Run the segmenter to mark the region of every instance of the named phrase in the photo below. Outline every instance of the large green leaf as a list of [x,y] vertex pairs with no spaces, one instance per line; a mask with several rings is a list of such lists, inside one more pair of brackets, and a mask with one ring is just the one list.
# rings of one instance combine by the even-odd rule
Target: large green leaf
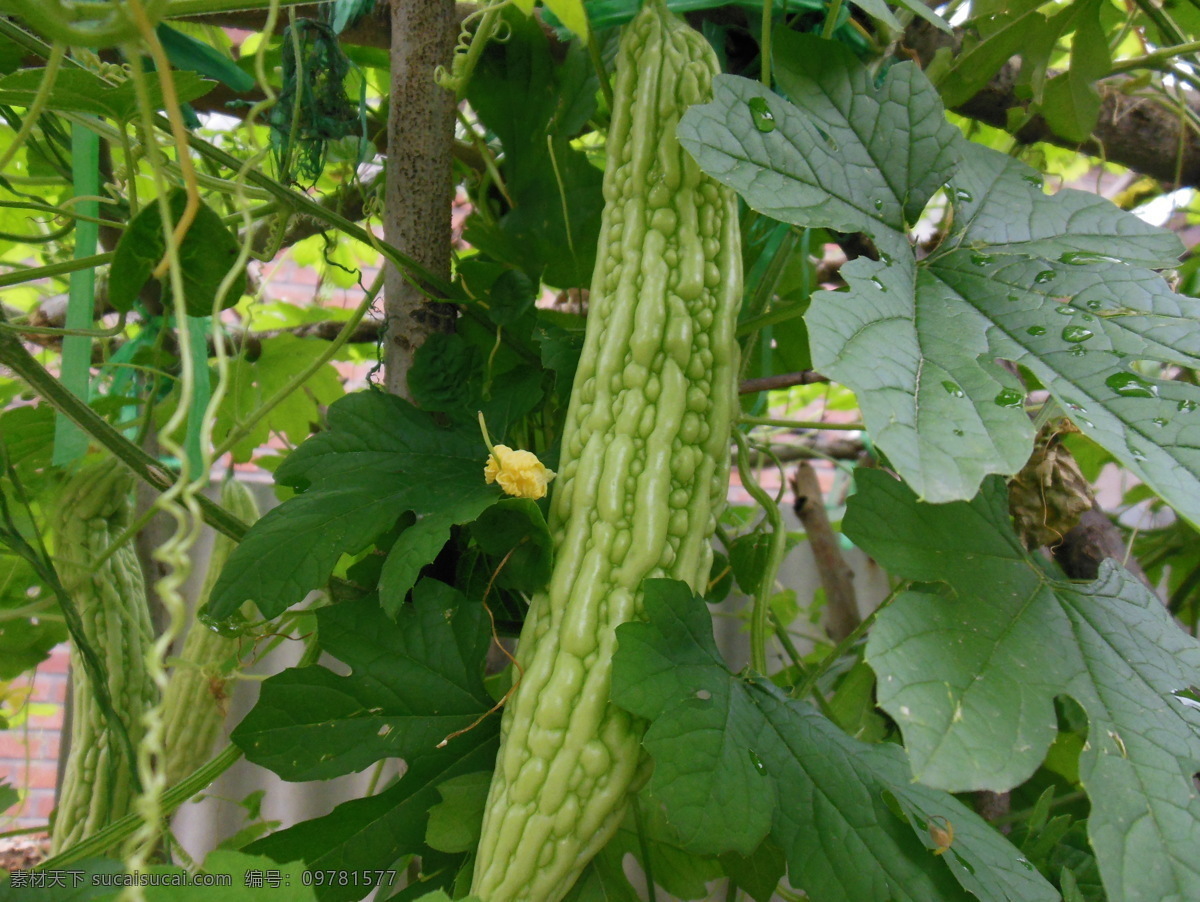
[[[403,606],[393,624],[373,597],[323,608],[316,613],[321,647],[350,667],[353,673],[343,677],[321,666],[287,669],[265,681],[256,704],[234,731],[231,738],[252,761],[291,781],[325,779],[360,770],[383,758],[399,757],[411,762],[435,754],[442,739],[468,726],[493,704],[482,682],[482,664],[491,635],[482,606],[468,603],[458,590],[428,578],[415,586],[412,605]],[[469,732],[492,736],[497,730],[496,718],[489,718]]]
[[[178,249],[185,305],[188,315],[198,317],[211,315],[220,289],[227,275],[237,263],[240,247],[238,240],[223,223],[219,214],[202,201]],[[108,300],[119,311],[130,311],[166,252],[160,201],[156,200],[145,205],[124,232],[117,246],[109,276]],[[227,291],[220,297],[220,309],[231,307],[241,299],[246,287],[244,268],[233,276]],[[175,188],[167,199],[171,223],[177,223],[182,218],[187,202],[186,191]],[[163,298],[165,304],[171,296],[170,278],[162,281]]]
[[1110,899],[1134,902],[1200,898],[1200,803],[1192,777],[1200,764],[1200,712],[1174,693],[1200,683],[1200,644],[1177,628],[1160,602],[1127,572],[1106,561],[1096,582],[1084,584],[1058,579],[1044,562],[1026,552],[1010,526],[1004,483],[994,477],[975,500],[944,505],[921,504],[909,487],[881,472],[861,471],[843,526],[847,535],[894,574],[918,580],[945,582],[947,592],[911,591],[900,596],[880,616],[870,636],[866,657],[878,676],[878,701],[902,726],[913,772],[921,782],[953,791],[980,789],[1007,790],[1028,778],[1040,764],[1056,734],[1055,695],[1070,694],[1089,717],[1088,740],[1080,759],[1080,778],[1091,799],[1089,833]]
[[[647,581],[645,594],[648,622],[620,626],[612,692],[615,703],[650,722],[644,743],[655,764],[648,791],[666,806],[667,815],[690,850],[702,853],[754,853],[768,832],[787,857],[790,881],[816,902],[828,900],[933,902],[952,899],[1013,900],[1057,900],[1057,894],[1001,835],[947,793],[914,784],[902,750],[892,745],[871,745],[852,739],[806,704],[790,699],[766,679],[731,674],[724,666],[712,638],[712,622],[706,606],[678,582]],[[949,821],[956,832],[952,846],[939,857],[927,827]]]
[[[303,860],[308,870],[362,873],[379,870],[384,887],[398,884],[396,873],[387,874],[403,856],[423,853],[429,809],[438,802],[437,785],[460,775],[477,771],[490,772],[497,748],[494,730],[486,733],[468,733],[438,754],[412,764],[397,783],[375,795],[348,801],[334,808],[329,814],[283,829],[248,846],[246,851],[269,856],[279,862]],[[335,880],[315,888],[319,902],[342,902],[361,898],[371,890],[371,885],[343,886]]]
[[[920,496],[932,502],[969,499],[987,475],[1019,471],[1031,451],[1032,428],[1021,406],[1025,389],[996,359],[1008,358],[1028,367],[1088,434],[1151,485],[1190,520],[1200,520],[1200,430],[1186,414],[1200,405],[1200,390],[1181,384],[1156,384],[1130,371],[1123,357],[1195,365],[1200,344],[1200,302],[1174,295],[1148,267],[1171,266],[1181,249],[1178,239],[1092,195],[1068,189],[1047,197],[1038,174],[1016,161],[964,140],[948,125],[935,91],[914,65],[893,66],[878,88],[848,51],[810,36],[779,33],[779,82],[795,106],[747,79],[718,78],[713,103],[690,110],[679,125],[680,140],[709,174],[736,188],[753,208],[795,224],[868,232],[881,253],[878,261],[860,258],[842,268],[849,291],[815,293],[806,317],[815,367],[855,390],[874,441]],[[907,231],[946,180],[955,210],[950,233],[934,252],[918,263]],[[773,118],[765,122],[756,110],[765,102]]]
[[417,515],[416,524],[402,531],[389,552],[399,562],[386,567],[390,575],[383,607],[393,612],[399,609],[421,566],[430,562],[449,536],[452,524],[470,522],[500,497],[497,488],[484,483],[483,468],[487,453],[477,426],[438,427],[432,416],[395,397],[374,390],[345,396],[328,409],[328,429],[308,440],[287,458],[275,475],[280,483],[304,490],[255,523],[231,556],[214,589],[206,614],[215,621],[231,617],[246,600],[253,600],[266,617],[274,617],[326,582],[342,553],[357,553],[394,526],[401,515],[410,511]]

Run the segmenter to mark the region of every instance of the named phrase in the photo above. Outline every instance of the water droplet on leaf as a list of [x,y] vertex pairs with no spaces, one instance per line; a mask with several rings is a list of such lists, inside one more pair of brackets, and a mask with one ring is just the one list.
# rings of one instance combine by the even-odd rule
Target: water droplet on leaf
[[1055,312],[1059,314],[1068,316],[1073,315],[1078,312],[1078,309],[1071,305],[1066,303],[1058,305],[1055,309]]
[[1094,337],[1094,333],[1085,327],[1076,325],[1071,325],[1064,328],[1061,334],[1064,341],[1073,342],[1084,342]]
[[1007,296],[1008,302],[1016,302],[1020,299],[1018,295],[1011,294]]
[[1177,403],[1177,410],[1184,412],[1192,412],[1196,410],[1199,404],[1194,400],[1182,400]]
[[1093,299],[1086,302],[1087,308],[1094,311],[1097,311],[1101,309],[1103,305],[1101,301]]
[[1045,270],[1040,272],[1035,276],[1034,280],[1036,284],[1045,284],[1055,279],[1057,274],[1052,270]]
[[1156,417],[1152,419],[1152,423],[1156,426],[1160,428],[1167,426],[1167,419],[1163,417]]
[[1074,357],[1080,357],[1085,356],[1087,352],[1085,348],[1078,344],[1074,344],[1069,349],[1069,353]]
[[1023,406],[1024,394],[1018,390],[1006,388],[1000,391],[993,400],[997,406],[1009,408],[1016,408]]
[[761,759],[753,749],[748,749],[748,753],[752,764],[757,771],[761,774],[766,774],[766,769],[764,764]]
[[873,205],[876,211],[882,211],[884,207],[884,203],[882,199],[876,199],[873,201]]
[[972,264],[978,266],[985,266],[990,264],[995,259],[994,256],[982,253],[972,253],[969,259]]
[[964,397],[964,393],[960,386],[949,380],[941,382],[942,386],[947,393],[954,397]]
[[759,97],[749,99],[748,104],[753,122],[758,131],[765,133],[773,132],[776,127],[775,119],[765,98]]
[[1029,326],[1026,331],[1028,335],[1038,336],[1045,335],[1047,331],[1045,327],[1039,325]]
[[1105,384],[1119,395],[1126,397],[1144,397],[1149,398],[1156,397],[1158,392],[1157,387],[1136,374],[1127,372],[1120,372],[1111,375],[1105,379]]
[[954,189],[954,199],[965,204],[973,201],[973,195],[968,191],[962,188]]

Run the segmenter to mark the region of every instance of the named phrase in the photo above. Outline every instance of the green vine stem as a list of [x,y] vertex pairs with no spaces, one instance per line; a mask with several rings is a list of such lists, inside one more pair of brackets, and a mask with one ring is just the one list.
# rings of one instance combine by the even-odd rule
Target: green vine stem
[[810,671],[806,679],[791,692],[792,698],[803,698],[814,692],[820,679],[838,659],[844,656],[867,631],[877,617],[897,597],[904,585],[895,589],[872,611],[825,657]]
[[108,252],[33,268],[17,269],[7,273],[0,274],[0,289],[39,279],[68,274],[77,270],[86,269],[109,263],[113,260],[115,253]]
[[749,464],[749,448],[743,432],[735,429],[733,434],[737,447],[737,467],[743,486],[762,508],[771,530],[771,542],[770,551],[754,598],[751,623],[751,668],[761,674],[767,674],[766,644],[771,631],[770,620],[770,598],[777,574],[786,551],[786,535],[778,503],[763,490]]
[[842,423],[837,423],[821,421],[806,421],[744,415],[739,418],[739,423],[745,425],[775,427],[787,429],[809,429],[839,431],[863,431],[866,425],[856,422]]
[[[127,439],[83,401],[68,391],[30,354],[10,331],[0,328],[0,363],[8,367],[37,394],[72,420],[146,482],[159,491],[166,491],[174,482],[172,473],[154,458]],[[212,501],[200,495],[197,499],[205,521],[215,529],[239,541],[248,527]],[[0,324],[7,321],[0,309]]]

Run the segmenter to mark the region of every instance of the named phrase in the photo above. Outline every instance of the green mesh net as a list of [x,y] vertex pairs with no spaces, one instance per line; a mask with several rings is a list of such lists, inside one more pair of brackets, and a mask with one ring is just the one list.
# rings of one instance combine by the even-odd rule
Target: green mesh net
[[323,171],[328,143],[347,137],[360,128],[360,104],[352,103],[345,90],[345,79],[352,65],[339,46],[336,35],[328,25],[312,19],[299,19],[285,30],[282,42],[282,65],[283,87],[278,101],[270,112],[271,143],[280,182],[286,183],[314,182]]

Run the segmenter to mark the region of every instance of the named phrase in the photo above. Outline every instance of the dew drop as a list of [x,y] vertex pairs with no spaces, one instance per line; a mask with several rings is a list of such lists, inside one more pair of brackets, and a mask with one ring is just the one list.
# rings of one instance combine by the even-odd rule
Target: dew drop
[[959,385],[951,381],[947,380],[942,382],[941,384],[945,391],[952,396],[960,398],[965,394]]
[[875,285],[878,289],[883,290],[887,290],[884,284],[878,277],[872,276],[870,279],[871,283]]
[[1078,344],[1074,344],[1068,350],[1072,357],[1080,357],[1085,356],[1087,352],[1085,348]]
[[986,266],[993,262],[995,256],[982,253],[972,253],[969,259],[972,264],[978,266]]
[[1011,303],[1016,302],[1020,299],[1018,295],[1011,294],[1007,296],[1007,301]]
[[1101,309],[1103,305],[1100,300],[1093,299],[1086,302],[1087,308],[1093,311],[1097,311]]
[[1077,325],[1069,325],[1063,329],[1061,334],[1064,341],[1073,342],[1084,342],[1094,337],[1094,333],[1085,327]]
[[1127,372],[1120,372],[1111,375],[1105,379],[1105,384],[1119,395],[1126,397],[1144,397],[1151,398],[1157,396],[1157,387],[1136,374]]
[[1132,459],[1138,462],[1143,462],[1147,460],[1147,458],[1144,453],[1138,448],[1132,445],[1128,447]]
[[954,189],[954,199],[960,202],[967,203],[973,201],[973,195],[968,191],[962,188]]
[[1044,270],[1037,274],[1034,279],[1035,283],[1040,284],[1045,284],[1055,279],[1057,274],[1052,270]]
[[1041,189],[1043,186],[1043,180],[1041,176],[1033,175],[1024,175],[1021,179]]
[[752,764],[757,771],[761,774],[766,774],[766,768],[762,760],[753,749],[748,749],[748,753]]
[[1016,862],[1021,865],[1025,869],[1032,872],[1035,868],[1029,861],[1024,858],[1019,857]]
[[886,253],[881,251],[879,254],[879,261],[885,264],[884,265],[889,267],[893,265],[893,258]]
[[758,131],[765,133],[773,132],[776,127],[775,118],[765,98],[761,97],[754,97],[747,101],[753,122]]
[[1008,408],[1017,408],[1023,406],[1024,394],[1018,390],[1006,388],[1000,391],[992,401],[998,406]]
[[964,430],[957,428],[953,429],[953,434],[958,437],[962,437],[964,434]]
[[1184,412],[1192,412],[1196,410],[1199,404],[1194,400],[1182,400],[1177,403],[1177,410]]
[[884,203],[882,199],[876,199],[873,201],[873,205],[876,211],[882,211],[884,207]]
[[1152,419],[1152,423],[1157,427],[1161,428],[1166,426],[1168,422],[1166,418],[1162,417],[1156,417]]
[[1078,309],[1069,304],[1060,304],[1055,308],[1055,312],[1060,315],[1071,316],[1078,312]]
[[1118,262],[1122,262],[1117,258],[1101,254],[1089,252],[1066,252],[1059,257],[1059,261],[1071,265],[1085,265],[1095,263],[1107,262],[1111,263]]
[[1028,335],[1037,336],[1045,335],[1047,331],[1045,327],[1039,325],[1035,325],[1027,328],[1026,331]]

